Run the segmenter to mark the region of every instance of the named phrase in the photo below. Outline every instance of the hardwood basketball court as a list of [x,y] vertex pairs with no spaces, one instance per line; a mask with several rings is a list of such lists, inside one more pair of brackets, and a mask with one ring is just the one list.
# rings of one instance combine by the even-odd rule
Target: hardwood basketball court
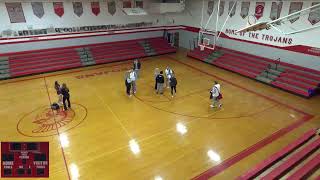
[[[181,50],[176,54],[172,54],[142,59],[142,72],[137,84],[137,94],[130,98],[125,94],[124,72],[132,66],[132,61],[128,61],[108,64],[7,80],[0,82],[1,106],[0,116],[2,122],[0,138],[4,141],[50,141],[50,179],[156,179],[187,179],[204,177],[209,174],[212,179],[234,179],[311,128],[319,128],[320,119],[318,110],[320,106],[319,97],[306,99],[260,83],[244,77],[186,57],[186,51]],[[177,96],[172,98],[167,88],[164,95],[157,95],[154,90],[154,71],[156,67],[163,69],[168,65],[175,70],[178,82]],[[66,113],[52,114],[49,105],[58,100],[53,85],[55,80],[67,83],[71,92],[72,109]],[[210,109],[209,90],[215,80],[221,83],[223,96],[223,107],[219,109]],[[319,170],[314,177],[320,174]]]

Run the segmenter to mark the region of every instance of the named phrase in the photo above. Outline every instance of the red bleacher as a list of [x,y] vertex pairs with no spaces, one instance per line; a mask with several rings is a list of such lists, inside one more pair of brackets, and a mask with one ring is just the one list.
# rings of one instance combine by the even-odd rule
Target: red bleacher
[[[214,51],[206,49],[202,51],[198,48],[188,52],[188,56],[195,58],[228,70],[233,71],[245,76],[252,78],[256,78],[267,69],[270,64],[277,64],[278,62],[273,60],[229,49],[218,47],[217,46],[216,50],[223,53],[223,55],[212,62],[205,61],[212,52]],[[280,62],[278,66],[282,68],[282,72],[269,82],[268,83],[276,87],[307,97],[314,95],[320,84],[320,72],[310,69],[286,63]]]
[[[263,179],[278,179],[282,177],[309,156],[314,152],[320,147],[320,139],[317,135],[317,130],[313,129],[304,134],[296,140],[285,147],[279,151],[269,157],[254,167],[236,179],[241,180],[247,180],[256,178]],[[319,159],[318,155],[315,156],[303,166],[291,174],[291,177],[296,177],[310,175],[314,169],[319,167]],[[280,165],[275,167],[270,171],[261,177],[258,177],[264,172],[265,172],[271,167],[282,160]],[[298,148],[302,148],[298,152],[294,153]],[[306,164],[309,164],[313,167],[310,167]]]
[[290,176],[289,175],[288,179],[293,180],[299,180],[304,179],[308,176],[318,168],[319,168],[320,164],[320,154],[318,154],[309,161],[298,170]]
[[200,48],[197,48],[191,51],[189,51],[187,55],[194,58],[204,61],[212,52],[213,54],[213,51],[209,49],[204,49],[204,51],[201,51]]
[[55,51],[49,50],[47,53],[43,51],[27,53],[19,55],[11,56],[9,58],[9,64],[11,77],[23,76],[24,75],[39,73],[51,71],[61,70],[67,68],[72,68],[81,66],[79,59],[79,57],[74,49],[64,49]]
[[92,45],[87,45],[74,47],[58,48],[42,50],[33,51],[29,52],[21,52],[15,55],[9,56],[9,63],[10,73],[11,77],[15,77],[46,72],[61,70],[72,68],[80,67],[85,65],[81,63],[80,57],[76,49],[82,48],[86,48],[92,55],[94,60],[93,64],[98,64],[112,62],[144,57],[148,56],[145,51],[143,47],[138,43],[142,41],[146,41],[150,43],[155,52],[153,55],[157,55],[162,54],[176,52],[176,49],[170,46],[164,38],[158,37],[159,38],[140,39],[96,44]]
[[165,39],[161,38],[152,38],[154,39],[149,39],[148,41],[153,48],[155,50],[156,54],[164,54],[169,53],[176,52],[176,49],[171,47],[172,46],[168,46],[168,42]]
[[113,43],[103,44],[99,46],[95,46],[91,47],[89,46],[91,52],[96,63],[99,64],[108,62],[112,62],[122,60],[137,58],[141,57],[145,57],[146,55],[143,48],[139,45],[138,41],[126,41],[128,42],[118,43],[120,42]]

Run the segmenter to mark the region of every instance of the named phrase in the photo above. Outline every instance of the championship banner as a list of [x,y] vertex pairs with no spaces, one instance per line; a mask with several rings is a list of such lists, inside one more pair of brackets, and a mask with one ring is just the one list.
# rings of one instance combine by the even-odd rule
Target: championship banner
[[91,2],[91,9],[93,14],[97,16],[98,15],[100,14],[100,6],[99,2]]
[[108,8],[108,12],[113,16],[116,12],[116,4],[115,0],[108,0],[108,4],[107,2]]
[[83,9],[82,2],[73,2],[73,9],[75,14],[79,17],[83,14]]
[[234,16],[235,14],[237,3],[238,2],[230,1],[229,4],[229,12],[228,13],[230,17]]
[[270,14],[270,18],[271,20],[275,20],[279,18],[281,13],[283,2],[272,2],[271,10]]
[[265,2],[256,2],[255,12],[255,16],[257,20],[260,19],[263,15],[265,4]]
[[[301,10],[303,5],[303,2],[292,2],[290,3],[289,14],[292,14],[293,13]],[[294,18],[290,18],[290,22],[293,23],[299,19],[300,17],[300,13],[296,15],[295,16]]]
[[123,8],[131,8],[131,1],[129,0],[124,1],[126,0],[124,0],[123,3]]
[[215,1],[212,0],[208,1],[208,7],[207,11],[208,15],[211,15],[213,12],[214,6],[214,2]]
[[26,22],[24,14],[21,3],[17,2],[13,3],[5,3],[10,20],[11,23],[22,23]]
[[[308,21],[309,19],[309,22],[313,25],[319,22],[320,20],[320,8],[316,9],[317,10],[312,9],[312,10],[309,14]],[[314,2],[313,1],[312,6],[319,4],[320,2]]]
[[143,1],[141,0],[134,2],[136,3],[135,6],[137,8],[143,8]]
[[249,10],[250,6],[250,2],[242,2],[241,6],[241,10],[240,15],[243,19],[247,17],[248,15]]
[[41,19],[44,15],[44,11],[43,4],[42,2],[31,2],[31,4],[33,11],[34,15]]
[[224,6],[225,8],[224,4],[225,6],[225,1],[220,1],[219,12],[219,16],[221,16],[224,12]]
[[64,11],[63,2],[53,2],[53,5],[55,14],[56,14],[60,17],[62,17],[64,13]]

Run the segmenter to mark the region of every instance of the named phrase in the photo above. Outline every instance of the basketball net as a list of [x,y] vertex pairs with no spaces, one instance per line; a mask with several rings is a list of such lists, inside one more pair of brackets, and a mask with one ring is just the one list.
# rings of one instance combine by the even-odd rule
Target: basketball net
[[202,41],[203,42],[198,44],[200,48],[201,51],[204,51],[205,49],[205,48],[213,50],[215,49],[215,45],[213,43],[211,46],[210,41],[210,39],[208,38],[203,38]]

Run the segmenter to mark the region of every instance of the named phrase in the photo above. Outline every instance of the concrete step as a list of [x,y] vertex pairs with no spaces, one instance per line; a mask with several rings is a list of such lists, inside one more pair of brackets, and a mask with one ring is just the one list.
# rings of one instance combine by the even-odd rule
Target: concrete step
[[8,61],[9,57],[5,56],[0,56],[0,61]]
[[85,58],[90,58],[94,57],[90,54],[84,54],[86,55],[82,55],[81,54],[80,59]]
[[8,65],[9,64],[8,60],[0,60],[0,65]]
[[94,61],[94,58],[90,57],[91,58],[82,59],[86,62],[87,61]]
[[152,56],[158,54],[154,52],[150,52],[152,53],[145,53],[149,56]]
[[9,64],[0,64],[0,69],[9,69]]
[[94,59],[92,58],[84,58],[80,59],[81,61],[82,62],[92,62],[93,61],[94,63]]
[[267,72],[265,71],[261,73],[260,76],[261,76],[275,80],[278,76]]
[[10,73],[10,69],[0,69],[0,74],[3,74]]
[[207,57],[205,60],[206,62],[209,61],[211,62],[217,59],[219,57]]
[[211,54],[207,57],[210,58],[208,57],[213,58],[217,58],[221,56],[216,54],[215,54]]
[[214,54],[218,56],[222,56],[223,54],[223,52],[219,51],[215,51],[211,54]]
[[273,81],[275,81],[273,79],[262,76],[258,76],[257,75],[256,80],[261,81],[265,83],[269,84]]
[[97,64],[93,61],[85,61],[87,62],[82,62],[83,67],[84,66]]
[[277,76],[279,76],[282,72],[283,71],[279,71],[274,69],[267,69],[268,72]]
[[6,79],[11,77],[10,74],[0,74],[0,79]]
[[148,49],[150,50],[145,50],[145,52],[155,52],[155,50],[153,49]]

